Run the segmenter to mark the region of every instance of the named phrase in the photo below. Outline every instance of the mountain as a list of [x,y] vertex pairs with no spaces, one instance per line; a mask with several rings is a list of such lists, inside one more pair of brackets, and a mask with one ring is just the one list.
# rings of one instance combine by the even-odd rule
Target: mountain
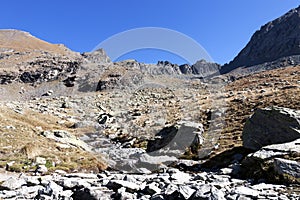
[[[265,71],[236,77],[230,74],[210,77],[217,74],[220,69],[219,65],[201,60],[192,65],[176,65],[164,60],[154,64],[139,63],[135,60],[126,60],[112,63],[103,49],[88,53],[79,54],[68,49],[62,45],[51,44],[36,38],[25,32],[13,30],[1,30],[0,52],[0,199],[180,199],[273,199],[275,195],[282,199],[299,199],[300,191],[299,169],[300,151],[300,139],[289,142],[299,136],[300,84],[300,65]],[[268,137],[261,137],[261,133],[266,133]],[[259,146],[271,144],[258,149],[257,142]],[[273,106],[277,107],[275,116]],[[281,141],[289,143],[276,144]]]
[[160,68],[160,74],[166,73],[169,74],[178,74],[193,75],[197,75],[201,77],[205,77],[218,73],[219,69],[220,69],[220,65],[216,63],[208,62],[202,59],[202,60],[197,61],[194,65],[185,64],[178,66],[177,64],[173,64],[167,61],[160,61],[157,63],[157,67]]
[[[256,31],[246,46],[230,63],[223,66],[221,70],[223,74],[242,67],[246,70],[255,71],[259,70],[259,68],[276,68],[279,66],[286,66],[295,64],[300,63],[300,6],[296,8],[291,10],[284,15],[262,26],[260,30]],[[246,69],[252,66],[256,66],[258,65],[262,65],[254,70]]]
[[33,36],[27,32],[16,30],[0,30],[0,84],[7,84],[13,81],[28,83],[43,82],[51,80],[55,80],[59,78],[75,72],[79,65],[81,58],[80,54],[72,51],[60,44],[51,44]]

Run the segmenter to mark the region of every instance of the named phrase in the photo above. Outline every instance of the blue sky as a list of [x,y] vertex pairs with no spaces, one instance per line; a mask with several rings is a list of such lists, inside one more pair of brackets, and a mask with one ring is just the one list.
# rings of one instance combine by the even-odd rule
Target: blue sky
[[[98,44],[109,37],[120,32],[135,28],[146,27],[162,27],[178,31],[192,38],[202,45],[210,55],[214,61],[222,64],[228,62],[233,59],[249,40],[252,34],[264,24],[282,15],[291,9],[299,5],[299,0],[225,0],[191,0],[187,1],[177,0],[100,0],[71,1],[63,0],[42,1],[40,0],[12,0],[1,2],[0,13],[0,29],[18,29],[27,31],[35,36],[52,43],[62,43],[74,51],[83,52],[90,51]],[[181,64],[183,60],[169,53],[156,50],[145,50],[130,53],[120,58],[121,59],[134,58],[142,62],[150,62],[154,63],[158,60],[169,60]]]

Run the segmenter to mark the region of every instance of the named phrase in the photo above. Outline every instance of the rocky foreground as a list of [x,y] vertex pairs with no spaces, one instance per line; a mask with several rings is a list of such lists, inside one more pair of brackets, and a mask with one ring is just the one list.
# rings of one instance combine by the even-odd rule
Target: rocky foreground
[[[21,83],[3,84],[0,91],[4,98],[0,103],[1,165],[6,171],[1,174],[1,198],[6,199],[102,199],[255,199],[297,199],[299,195],[299,106],[300,89],[299,84],[299,65],[243,76],[222,76],[216,77],[207,82],[196,76],[177,76],[173,73],[163,74],[160,67],[153,66],[158,74],[153,75],[147,71],[149,66],[133,61],[105,64],[97,74],[96,70],[99,65],[88,62],[77,73],[84,74],[69,82],[75,85],[68,88],[63,81],[44,82],[33,86]],[[191,137],[188,148],[178,149],[173,139],[183,133],[182,138]]]
[[62,171],[58,171],[51,175],[39,176],[41,175],[31,176],[23,174],[15,175],[2,174],[1,179],[6,179],[1,186],[0,198],[7,199],[104,199],[162,199],[194,199],[229,199],[233,200],[240,199],[299,199],[299,188],[296,189],[291,186],[268,184],[263,182],[255,183],[251,179],[245,180],[233,178],[230,174],[234,168],[234,164],[231,168],[224,168],[217,172],[209,172],[187,173],[174,168],[170,168],[160,169],[160,172],[148,174],[127,174],[115,172],[105,172],[97,174],[88,174],[76,173],[68,174]]
[[[248,153],[241,149],[235,150],[230,154],[222,153],[204,162],[179,159],[168,166],[161,164],[157,166],[155,172],[144,169],[139,173],[129,173],[111,170],[107,170],[97,173],[69,173],[58,169],[49,174],[46,159],[41,157],[36,157],[35,163],[38,167],[31,172],[17,174],[8,172],[1,172],[0,198],[7,199],[192,199],[299,199],[300,191],[300,165],[299,161],[300,149],[300,139],[295,139],[300,137],[300,112],[285,108],[271,107],[266,109],[258,109],[255,113],[247,122],[243,131],[244,146],[248,148]],[[14,163],[6,163],[6,169],[12,167]],[[153,164],[144,160],[144,166]],[[124,157],[124,162],[129,162],[128,158]],[[127,149],[121,147],[120,151]],[[283,140],[287,143],[279,143]],[[69,140],[69,144],[73,143]]]

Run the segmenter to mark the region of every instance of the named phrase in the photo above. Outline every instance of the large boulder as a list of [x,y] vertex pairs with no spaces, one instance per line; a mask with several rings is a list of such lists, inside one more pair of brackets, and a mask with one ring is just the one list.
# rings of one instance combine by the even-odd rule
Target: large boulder
[[149,141],[147,147],[147,152],[152,153],[153,156],[156,153],[160,154],[158,155],[165,154],[177,156],[180,156],[185,152],[187,147],[191,147],[196,146],[198,147],[202,145],[204,140],[202,135],[204,131],[203,125],[201,123],[197,123],[188,121],[179,121],[176,125],[162,129],[159,133],[157,133],[155,139]]
[[300,139],[291,142],[279,144],[275,144],[263,147],[258,151],[254,153],[248,155],[242,162],[242,175],[249,178],[260,179],[266,179],[271,182],[290,183],[300,183],[300,164],[299,160],[300,156]]
[[277,107],[272,107],[268,108],[262,109],[257,109],[253,115],[248,119],[244,127],[242,138],[244,147],[254,150],[258,150],[264,146],[274,144],[278,144],[283,143],[290,142],[296,139],[300,138],[300,112],[292,109]]

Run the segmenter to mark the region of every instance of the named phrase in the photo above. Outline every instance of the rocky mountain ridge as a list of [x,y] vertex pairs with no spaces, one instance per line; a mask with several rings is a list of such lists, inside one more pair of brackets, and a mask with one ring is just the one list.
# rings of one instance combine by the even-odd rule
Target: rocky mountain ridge
[[8,84],[13,82],[32,83],[40,83],[64,78],[75,73],[81,63],[81,59],[79,54],[68,49],[62,45],[55,45],[38,39],[26,32],[15,30],[0,30],[0,83],[3,84]]
[[[223,65],[221,71],[222,74],[227,73],[238,68],[242,68],[240,71],[248,72],[260,70],[265,70],[271,67],[272,68],[299,64],[300,46],[300,6],[296,8],[291,10],[284,15],[262,26],[260,30],[256,31],[248,43],[234,59],[231,63]],[[264,65],[264,63],[268,63],[279,60],[276,64],[270,65]],[[289,62],[284,63],[280,61],[284,58]],[[253,68],[252,66],[258,66]]]

